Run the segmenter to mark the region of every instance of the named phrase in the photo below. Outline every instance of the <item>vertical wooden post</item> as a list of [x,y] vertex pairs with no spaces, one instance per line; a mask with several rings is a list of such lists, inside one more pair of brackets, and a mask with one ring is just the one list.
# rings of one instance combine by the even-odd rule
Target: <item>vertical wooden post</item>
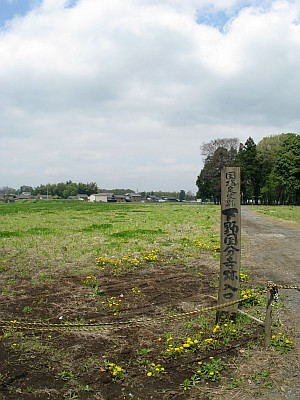
[[[222,305],[239,299],[240,295],[239,288],[239,279],[241,252],[241,216],[240,193],[240,167],[223,167],[221,174],[221,251],[219,285],[218,304]],[[216,317],[217,321],[226,314],[230,314],[231,318],[235,319],[238,308],[238,304],[234,304],[223,308],[218,311]]]
[[267,291],[267,303],[266,307],[265,324],[265,346],[267,347],[270,345],[272,329],[272,304],[274,297],[274,293],[273,289]]

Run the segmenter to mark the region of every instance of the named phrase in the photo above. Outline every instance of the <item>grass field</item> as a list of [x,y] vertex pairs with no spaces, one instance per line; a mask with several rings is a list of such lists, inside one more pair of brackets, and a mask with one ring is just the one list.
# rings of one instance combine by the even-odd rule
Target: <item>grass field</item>
[[[262,329],[242,315],[234,322],[229,320],[219,325],[215,325],[215,312],[196,313],[197,308],[214,306],[218,282],[219,256],[219,207],[189,203],[137,204],[92,204],[76,201],[25,201],[11,204],[0,204],[0,287],[1,295],[0,316],[2,327],[0,331],[0,399],[158,399],[197,399],[230,398],[246,379],[237,373],[236,363],[245,363],[251,356],[251,348],[261,348]],[[251,277],[241,274],[242,294],[245,298],[244,307],[255,304],[257,316],[264,310],[264,298],[246,299],[253,290],[249,284]],[[261,392],[273,386],[268,371],[256,370],[255,389]],[[293,346],[283,334],[273,346],[284,352]],[[287,208],[287,212],[298,213],[298,209]]]
[[[66,276],[71,275],[82,276],[99,272],[96,262],[97,258],[117,259],[124,256],[133,257],[153,251],[159,252],[161,256],[175,258],[180,248],[189,248],[192,254],[202,243],[212,246],[218,243],[218,227],[216,223],[218,208],[208,207],[157,204],[153,205],[145,204],[88,204],[83,202],[49,201],[32,203],[18,203],[0,206],[1,220],[0,238],[2,242],[2,247],[5,251],[1,258],[0,268],[7,271],[10,276],[10,282],[17,273],[19,282],[22,278],[29,279],[35,283],[44,282],[49,282],[62,274]],[[115,268],[115,273],[122,273],[122,268],[129,270],[126,264],[122,263],[119,268]],[[13,262],[13,273],[9,274],[10,266]],[[190,252],[185,252],[188,259]]]
[[283,219],[300,223],[300,207],[294,206],[267,206],[269,207],[263,206],[254,206],[257,211],[270,216],[279,218]]

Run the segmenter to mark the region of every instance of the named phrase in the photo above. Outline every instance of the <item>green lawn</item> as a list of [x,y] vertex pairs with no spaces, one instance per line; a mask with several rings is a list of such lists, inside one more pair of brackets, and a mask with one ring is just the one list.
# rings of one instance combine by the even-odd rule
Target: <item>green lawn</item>
[[179,250],[184,259],[189,258],[189,251],[193,257],[202,243],[211,246],[218,245],[219,239],[219,207],[194,204],[177,203],[151,204],[143,203],[109,204],[101,203],[93,204],[76,201],[27,201],[10,204],[0,204],[0,216],[1,220],[0,233],[0,270],[6,270],[6,278],[11,283],[17,275],[19,280],[32,278],[34,282],[50,280],[59,275],[76,275],[95,274],[99,269],[96,263],[99,257],[114,259],[154,251],[158,252],[162,256],[178,255]]
[[298,206],[249,206],[252,208],[257,211],[269,216],[297,222],[300,223],[300,207]]

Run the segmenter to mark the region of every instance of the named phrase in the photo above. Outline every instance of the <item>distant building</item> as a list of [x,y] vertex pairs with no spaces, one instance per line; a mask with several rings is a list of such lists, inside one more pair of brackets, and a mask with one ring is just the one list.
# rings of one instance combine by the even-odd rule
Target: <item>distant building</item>
[[173,197],[162,197],[157,201],[162,202],[178,202],[179,200],[177,198]]
[[113,197],[113,193],[96,193],[98,194],[93,194],[89,196],[89,201],[94,203],[97,202],[104,202],[106,203],[110,201]]
[[114,198],[116,202],[121,203],[126,202],[126,196],[124,195],[113,195],[113,199]]
[[141,202],[142,198],[143,197],[139,194],[135,193],[127,193],[126,195],[125,193],[126,199],[126,201],[129,202]]
[[159,199],[158,199],[156,195],[147,195],[146,200],[148,202],[158,202]]
[[33,198],[32,194],[30,193],[32,192],[23,192],[15,197],[17,198],[15,199],[29,199]]
[[88,201],[88,195],[86,194],[78,194],[74,196],[68,196],[68,200],[69,199],[75,200]]

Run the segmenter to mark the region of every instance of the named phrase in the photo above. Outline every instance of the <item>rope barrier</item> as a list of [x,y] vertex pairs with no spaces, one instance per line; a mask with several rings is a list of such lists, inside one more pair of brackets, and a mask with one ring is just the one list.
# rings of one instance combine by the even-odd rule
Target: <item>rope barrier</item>
[[[60,323],[34,322],[11,320],[10,321],[4,320],[0,320],[0,324],[2,327],[9,328],[13,327],[20,330],[37,330],[41,331],[46,330],[53,330],[51,331],[60,330],[93,330],[101,328],[112,329],[132,325],[142,325],[154,320],[150,318],[142,318],[144,319],[139,319],[123,321],[119,321],[96,323],[66,323],[64,324]],[[206,312],[218,310],[244,301],[246,299],[239,299],[237,300],[214,306],[199,309],[184,313],[165,316],[159,316],[154,319],[157,321],[162,321],[180,319]],[[247,297],[247,299],[253,298],[259,295],[262,292],[257,292],[252,295]]]
[[[132,319],[125,321],[99,322],[100,323],[73,323],[67,322],[63,324],[61,323],[56,323],[40,322],[36,321],[32,322],[27,321],[7,320],[0,320],[0,326],[3,328],[13,328],[18,330],[33,331],[59,331],[63,330],[68,331],[92,331],[100,329],[120,329],[123,327],[128,327],[134,325],[143,325],[153,321],[151,318],[143,318],[141,319]],[[179,313],[179,314],[159,316],[154,318],[157,321],[163,321],[180,319],[211,311],[215,311],[237,304],[245,300],[257,297],[257,296],[272,290],[274,291],[278,291],[278,289],[291,289],[300,290],[300,286],[288,285],[279,285],[269,281],[266,288],[254,293],[246,298],[242,298],[237,300],[216,305],[216,306],[205,307],[184,313]]]
[[286,289],[292,289],[300,291],[300,286],[296,285],[280,285],[273,282],[268,282],[267,285],[268,290],[269,288]]
[[[113,329],[123,327],[127,327],[131,325],[142,325],[154,320],[150,318],[142,318],[144,319],[139,319],[123,321],[119,321],[96,323],[64,323],[66,324],[59,323],[35,322],[11,320],[0,320],[0,325],[4,328],[14,328],[20,330],[53,331],[68,330],[95,330],[100,328],[109,329]],[[157,321],[161,321],[181,319],[191,316],[206,312],[218,310],[244,301],[246,299],[239,299],[237,300],[214,306],[199,309],[184,313],[165,316],[159,316],[154,319]],[[257,292],[252,295],[247,297],[247,299],[256,297],[262,292]]]

